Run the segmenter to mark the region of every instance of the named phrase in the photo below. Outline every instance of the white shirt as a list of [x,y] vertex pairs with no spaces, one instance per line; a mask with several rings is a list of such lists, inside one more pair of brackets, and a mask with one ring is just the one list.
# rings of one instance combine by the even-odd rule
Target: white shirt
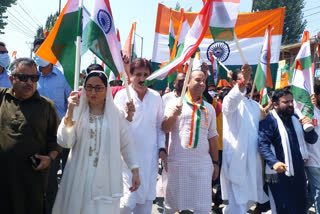
[[[131,185],[131,179],[132,173],[123,163],[124,196],[121,200],[121,207],[124,206],[134,208],[136,203],[144,204],[146,200],[154,200],[156,196],[156,184],[158,168],[157,162],[158,160],[159,149],[165,147],[165,135],[161,128],[161,124],[163,119],[163,105],[161,97],[159,93],[151,89],[148,89],[142,101],[140,100],[136,91],[129,85],[129,89],[135,106],[135,112],[133,117],[133,121],[129,123],[130,130],[132,135],[139,161],[139,172],[141,184],[138,190],[132,193],[128,190]],[[114,101],[120,110],[124,113],[127,100],[126,90],[121,90],[116,95]]]
[[[309,167],[315,167],[320,168],[320,137],[319,137],[318,137],[317,143],[313,144],[306,143],[309,155],[309,159],[306,163],[305,165]],[[313,120],[314,128],[317,134],[320,136],[320,111],[315,105],[314,109],[314,113]]]

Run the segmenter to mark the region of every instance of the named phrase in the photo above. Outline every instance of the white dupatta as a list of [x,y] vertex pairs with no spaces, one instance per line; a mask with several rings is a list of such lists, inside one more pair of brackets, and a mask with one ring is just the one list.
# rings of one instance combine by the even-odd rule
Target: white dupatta
[[[288,167],[286,172],[285,173],[286,176],[294,176],[294,170],[292,160],[291,149],[289,140],[287,132],[281,119],[275,110],[272,110],[272,114],[275,119],[276,119],[281,139],[281,142],[284,153],[285,163]],[[291,118],[297,137],[300,149],[301,154],[303,159],[307,159],[308,158],[308,154],[305,141],[304,138],[304,133],[301,125],[298,119],[294,116],[291,117]],[[276,171],[272,169],[267,165],[266,166],[265,171],[266,175],[272,175],[277,173]],[[275,150],[273,145],[271,145],[271,149],[274,155],[275,155]]]
[[[129,167],[133,168],[138,167],[136,155],[132,146],[133,144],[130,135],[128,124],[114,104],[109,83],[108,82],[102,127],[99,158],[94,179],[93,179],[91,196],[92,200],[100,200],[106,203],[112,203],[112,198],[119,198],[123,195],[122,168],[121,152],[126,152],[125,156],[123,156]],[[71,127],[65,127],[63,118],[58,130],[58,142],[62,147],[71,148],[69,155],[68,160],[53,210],[53,214],[59,214],[64,213],[73,214],[77,214],[81,213],[82,203],[85,197],[83,193],[86,183],[86,179],[89,160],[89,145],[88,141],[89,137],[89,106],[85,90],[83,90],[81,95],[79,108],[76,123]],[[121,146],[124,139],[127,142],[126,145]]]

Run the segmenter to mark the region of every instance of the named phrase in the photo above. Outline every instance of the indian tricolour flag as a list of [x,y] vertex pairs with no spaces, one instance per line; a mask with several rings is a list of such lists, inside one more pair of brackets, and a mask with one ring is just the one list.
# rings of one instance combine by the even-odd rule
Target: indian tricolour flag
[[273,88],[273,86],[270,68],[271,48],[271,25],[268,25],[267,29],[266,30],[264,42],[262,50],[260,56],[260,58],[255,79],[255,84],[258,91],[266,87]]
[[174,42],[175,44],[176,36],[174,30],[172,18],[172,14],[170,14],[170,18],[169,31],[169,39],[168,43],[170,51],[170,56],[171,54],[172,49],[173,51]]
[[47,61],[53,64],[56,64],[58,60],[63,68],[66,79],[71,87],[75,86],[74,85],[75,62],[76,48],[76,37],[81,36],[82,10],[82,1],[76,0],[68,0],[68,1],[59,16],[53,28],[43,43],[35,54]]
[[312,118],[313,114],[313,107],[311,101],[310,96],[313,92],[313,84],[312,65],[311,50],[310,45],[309,32],[305,30],[302,40],[300,49],[296,57],[295,62],[289,75],[289,79],[291,79],[291,92],[292,92],[295,104],[295,108],[299,109],[303,115],[308,116],[306,117]]
[[[175,36],[175,40],[170,53],[170,61],[177,57],[178,57],[182,54],[183,48],[184,46],[182,45],[188,32],[190,29],[190,28],[189,24],[184,15],[184,10],[182,7],[181,12],[181,18],[177,34],[177,36]],[[167,76],[169,84],[170,83],[172,82],[176,79],[177,71],[175,70],[170,70]],[[182,69],[182,65],[177,68],[181,73]],[[170,35],[169,37],[169,47],[170,45]],[[172,16],[171,20],[173,18]]]
[[315,52],[317,57],[320,58],[320,45],[318,44],[317,43],[316,50]]
[[[179,47],[177,52],[176,57],[167,64],[155,72],[147,78],[147,82],[155,79],[162,80],[166,77],[171,70],[175,70],[179,66],[180,66],[188,60],[197,49],[203,38],[208,28],[211,16],[212,8],[211,0],[208,0],[207,2],[199,13],[194,21],[193,25],[187,33],[184,40],[181,43]],[[168,41],[168,39],[165,40]]]
[[87,44],[89,49],[107,65],[113,71],[116,76],[124,70],[123,63],[119,46],[119,42],[117,36],[113,19],[110,5],[108,0],[94,0],[88,29],[88,33]]
[[260,91],[260,105],[263,106],[271,101],[270,100],[270,99],[267,92],[267,88],[265,87],[263,87]]
[[[272,43],[271,50],[270,67],[272,78],[272,82],[275,84],[279,58],[285,10],[285,8],[278,8],[278,9],[248,13],[239,13],[234,30],[245,57],[255,73],[259,59],[260,53],[259,53],[263,46],[264,41],[265,31],[269,23],[272,23],[271,39]],[[211,66],[210,56],[210,52],[214,54],[229,70],[234,70],[241,67],[243,64],[237,47],[234,41],[214,41],[209,28],[209,26],[199,46],[201,60]],[[170,9],[162,4],[158,3],[158,8],[155,32],[152,60],[152,65],[154,70],[158,69],[162,62],[169,62],[169,53],[170,51],[168,47],[170,15]],[[195,12],[185,12],[185,16],[191,28],[198,14]],[[163,90],[167,85],[166,79],[165,81],[158,81],[154,83],[154,88],[158,90]],[[173,16],[177,19],[172,19],[174,27],[179,24],[174,21],[182,16],[181,15],[180,11],[171,10]],[[220,69],[220,73],[221,79],[227,79],[227,73],[224,69]]]
[[213,0],[212,4],[213,4],[212,14],[214,14],[210,22],[210,31],[214,40],[233,40],[234,36],[234,27],[235,27],[238,15],[238,12],[240,4],[240,0]]
[[132,23],[132,26],[126,41],[123,48],[123,54],[127,55],[129,58],[131,63],[134,59],[138,58],[137,57],[136,50],[135,40],[136,28],[136,22]]

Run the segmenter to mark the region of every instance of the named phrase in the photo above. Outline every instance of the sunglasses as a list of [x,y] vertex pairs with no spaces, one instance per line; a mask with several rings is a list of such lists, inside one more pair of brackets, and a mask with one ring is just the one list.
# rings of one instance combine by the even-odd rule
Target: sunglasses
[[4,54],[9,52],[8,51],[0,51],[0,54]]
[[99,86],[100,85],[95,86],[87,85],[86,87],[85,85],[85,90],[89,92],[91,92],[93,89],[97,92],[102,92],[103,91],[105,87]]
[[16,74],[12,76],[19,78],[18,79],[20,80],[18,81],[27,82],[28,80],[29,79],[33,82],[37,82],[39,79],[40,75],[38,74],[34,75],[20,74]]

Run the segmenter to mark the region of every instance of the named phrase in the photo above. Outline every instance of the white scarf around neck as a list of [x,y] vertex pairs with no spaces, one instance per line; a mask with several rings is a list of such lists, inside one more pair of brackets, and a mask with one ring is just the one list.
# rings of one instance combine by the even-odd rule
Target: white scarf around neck
[[[294,169],[292,161],[291,149],[288,135],[284,125],[281,119],[275,110],[272,110],[272,114],[276,120],[277,122],[280,135],[281,139],[281,143],[283,148],[285,163],[288,167],[286,173],[285,171],[285,175],[290,176],[294,176]],[[301,125],[298,119],[294,116],[291,117],[291,118],[297,137],[300,149],[301,154],[303,159],[307,159],[308,158],[308,154],[305,141],[304,138],[304,133]],[[267,174],[276,174],[277,172],[269,167],[270,166],[266,165],[265,172]],[[275,150],[273,145],[271,143],[271,149],[275,156]]]

